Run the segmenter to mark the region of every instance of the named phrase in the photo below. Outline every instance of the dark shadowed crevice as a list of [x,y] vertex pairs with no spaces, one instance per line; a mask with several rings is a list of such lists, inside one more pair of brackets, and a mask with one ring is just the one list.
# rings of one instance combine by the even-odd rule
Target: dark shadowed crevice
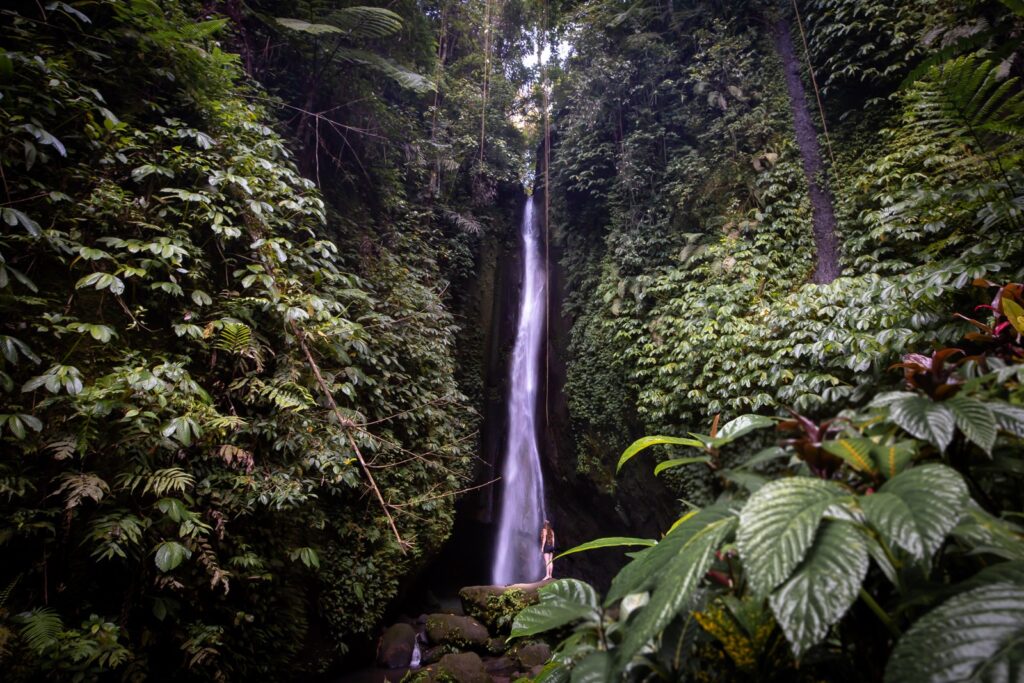
[[813,124],[805,90],[800,74],[800,64],[796,56],[791,36],[789,22],[785,19],[778,19],[774,28],[776,47],[782,63],[793,115],[796,138],[801,155],[808,186],[812,210],[813,228],[817,253],[817,264],[813,282],[821,284],[828,283],[839,277],[838,246],[833,197],[827,186],[817,132]]

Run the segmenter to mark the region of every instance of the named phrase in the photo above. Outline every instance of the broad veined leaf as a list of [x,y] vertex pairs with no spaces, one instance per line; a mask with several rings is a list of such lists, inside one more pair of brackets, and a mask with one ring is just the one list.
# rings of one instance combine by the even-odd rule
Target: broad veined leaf
[[992,515],[983,509],[975,501],[969,500],[958,523],[951,531],[951,535],[972,549],[972,553],[983,553],[995,555],[1010,560],[1024,560],[1024,531],[1018,526]]
[[623,465],[641,451],[655,445],[682,445],[700,448],[704,448],[704,444],[695,439],[665,436],[647,436],[636,440],[623,452],[617,464],[616,471],[620,471]]
[[708,456],[700,456],[698,457],[682,458],[665,461],[660,463],[655,467],[654,472],[656,476],[665,470],[692,464],[703,463],[708,463],[712,459]]
[[571,683],[607,683],[611,678],[611,656],[608,651],[596,650],[588,654],[573,667],[570,679]]
[[790,452],[783,448],[778,446],[773,446],[760,451],[738,466],[733,469],[749,469],[773,460],[790,456]]
[[987,404],[994,417],[996,425],[998,429],[1015,435],[1024,438],[1024,408],[1006,403],[998,402],[991,402]]
[[961,476],[954,470],[942,464],[927,464],[907,470],[887,482],[879,489],[879,493],[891,494],[899,498],[911,512],[913,524],[920,536],[925,559],[930,558],[939,548],[947,535],[957,523],[964,507],[969,501],[968,490]]
[[167,572],[172,570],[178,566],[186,559],[191,557],[191,551],[181,544],[174,541],[165,541],[158,545],[155,554],[155,563],[158,569],[163,572]]
[[899,546],[916,559],[924,559],[924,545],[911,510],[901,498],[891,493],[879,492],[858,499],[865,513],[867,520],[889,546]]
[[629,537],[604,537],[578,545],[558,555],[556,559],[572,554],[597,549],[611,547],[620,547],[653,546],[658,542],[652,539],[648,539]]
[[997,427],[994,415],[985,403],[977,399],[957,394],[949,399],[945,403],[953,412],[957,426],[969,440],[983,449],[986,453],[990,454],[997,435]]
[[637,611],[618,653],[619,663],[624,665],[652,638],[664,629],[680,611],[690,603],[697,588],[715,559],[715,552],[736,527],[738,521],[736,517],[731,516],[713,522],[693,534],[664,567],[662,575],[647,605]]
[[666,566],[695,534],[709,525],[726,518],[731,518],[736,515],[729,505],[719,503],[690,514],[677,523],[657,545],[642,551],[614,577],[604,603],[607,606],[631,593],[643,592],[655,586]]
[[886,666],[885,683],[931,683],[969,681],[980,683],[1007,683],[1020,680],[1024,667],[1024,584],[1006,581],[980,587],[953,597],[919,619],[899,640]]
[[807,556],[789,579],[771,595],[769,600],[773,613],[791,645],[795,656],[799,657],[825,637],[832,625],[839,621],[855,600],[868,568],[868,549],[862,534],[854,525],[838,521],[828,521],[822,525]]
[[769,481],[768,477],[758,473],[742,470],[722,469],[717,473],[723,478],[752,493],[757,491]]
[[1024,307],[1021,306],[1007,296],[1001,298],[1002,309],[1005,316],[1018,334],[1024,335]]
[[730,443],[755,430],[773,426],[776,422],[774,418],[752,414],[744,414],[728,422],[719,429],[712,441],[712,445],[716,448]]
[[890,404],[890,415],[893,421],[913,436],[928,441],[944,451],[952,440],[956,420],[952,410],[945,405],[921,396],[911,395],[899,399]]
[[822,447],[829,452],[839,457],[854,469],[869,474],[874,474],[876,469],[871,455],[871,451],[875,444],[872,440],[865,438],[842,438],[837,440],[823,443]]
[[873,446],[871,454],[877,469],[885,478],[890,479],[904,470],[909,464],[916,453],[917,447],[917,442],[910,440],[905,440],[890,444]]
[[740,513],[740,525],[736,536],[741,556],[748,570],[752,588],[757,594],[765,595],[786,580],[801,561],[810,547],[824,511],[838,498],[847,492],[839,485],[818,479],[802,477],[790,477],[770,482],[753,494]]
[[540,601],[522,610],[514,620],[509,640],[544,632],[576,621],[588,617],[597,618],[597,597],[593,588],[584,582],[574,579],[560,579],[539,589]]

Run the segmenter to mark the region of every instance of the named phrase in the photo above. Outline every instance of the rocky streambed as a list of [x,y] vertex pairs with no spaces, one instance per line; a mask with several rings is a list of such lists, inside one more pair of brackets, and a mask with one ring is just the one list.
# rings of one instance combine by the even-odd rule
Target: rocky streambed
[[379,640],[376,655],[376,668],[342,679],[343,683],[367,682],[414,683],[507,683],[537,674],[550,657],[551,651],[546,643],[535,640],[507,641],[515,615],[525,607],[538,601],[538,589],[547,582],[502,586],[470,586],[459,590],[460,606],[447,611],[421,615],[415,619],[402,620],[388,627]]

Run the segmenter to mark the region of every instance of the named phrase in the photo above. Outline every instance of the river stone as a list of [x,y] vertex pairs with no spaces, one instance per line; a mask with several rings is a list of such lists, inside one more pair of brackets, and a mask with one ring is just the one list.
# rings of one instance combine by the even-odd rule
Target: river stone
[[436,663],[445,655],[455,653],[459,650],[450,645],[435,645],[422,650],[420,665],[425,666]]
[[501,655],[507,652],[508,648],[508,645],[505,639],[500,637],[493,637],[488,639],[485,648],[487,653],[491,655]]
[[483,664],[486,671],[492,676],[510,676],[519,669],[519,664],[509,656],[503,656],[498,658],[484,660]]
[[526,584],[514,584],[510,586],[495,586],[491,585],[463,587],[459,592],[464,613],[475,618],[486,626],[493,633],[509,633],[515,616],[524,608],[539,601],[538,590],[545,582]]
[[551,656],[551,651],[549,646],[541,641],[525,644],[518,648],[515,654],[522,666],[527,669],[531,669],[539,665],[542,666],[547,663]]
[[446,675],[452,678],[457,683],[491,683],[491,679],[480,658],[476,653],[471,653],[450,654],[443,657],[437,665],[439,677],[442,681]]
[[415,645],[416,633],[411,625],[403,623],[399,623],[388,628],[380,639],[377,654],[377,662],[379,666],[390,669],[409,666]]
[[470,617],[447,614],[434,614],[429,616],[426,623],[426,633],[430,643],[452,645],[460,648],[475,647],[484,647],[490,637],[486,628],[478,621]]

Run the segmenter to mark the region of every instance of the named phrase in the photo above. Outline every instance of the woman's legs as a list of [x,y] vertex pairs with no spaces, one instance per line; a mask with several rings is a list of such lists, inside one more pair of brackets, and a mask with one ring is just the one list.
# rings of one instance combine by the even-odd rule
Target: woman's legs
[[543,555],[545,563],[546,570],[546,574],[545,579],[553,579],[553,553],[544,553]]

